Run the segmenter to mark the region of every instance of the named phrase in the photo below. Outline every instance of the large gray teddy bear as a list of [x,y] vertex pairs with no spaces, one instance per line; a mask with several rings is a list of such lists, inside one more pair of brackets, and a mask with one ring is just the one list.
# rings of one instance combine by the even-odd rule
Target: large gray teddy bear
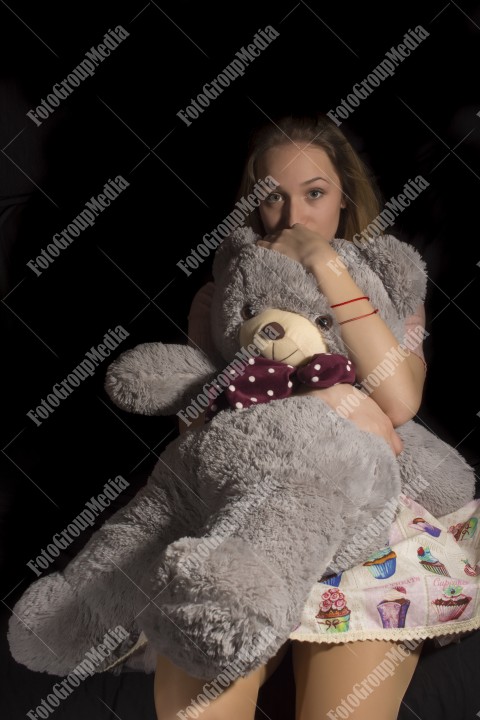
[[[15,605],[8,636],[13,658],[31,669],[58,675],[69,674],[113,627],[123,626],[129,635],[96,667],[96,671],[119,667],[143,634],[151,647],[197,678],[212,678],[229,664],[244,676],[271,658],[300,621],[303,605],[313,585],[334,566],[335,556],[350,546],[351,567],[388,543],[386,538],[355,547],[354,535],[377,517],[420,474],[425,488],[415,499],[436,517],[448,514],[474,498],[474,472],[457,452],[413,420],[398,428],[405,450],[396,458],[383,438],[361,430],[318,398],[296,393],[266,402],[239,403],[216,412],[204,426],[184,432],[165,448],[144,488],[100,528],[64,570],[36,580]],[[108,368],[105,388],[113,402],[123,410],[150,415],[186,414],[210,387],[221,387],[218,378],[248,376],[256,361],[247,351],[263,331],[262,355],[268,359],[288,359],[288,373],[292,374],[318,352],[318,359],[348,356],[336,322],[312,275],[296,262],[279,253],[257,246],[255,232],[241,227],[217,249],[213,267],[215,287],[212,309],[212,334],[217,353],[212,359],[192,346],[147,342],[123,353]],[[392,236],[382,236],[362,250],[339,238],[332,242],[351,274],[401,344],[404,337],[404,320],[425,297],[426,278],[423,260],[415,249]],[[248,657],[239,670],[233,663],[243,652]]]

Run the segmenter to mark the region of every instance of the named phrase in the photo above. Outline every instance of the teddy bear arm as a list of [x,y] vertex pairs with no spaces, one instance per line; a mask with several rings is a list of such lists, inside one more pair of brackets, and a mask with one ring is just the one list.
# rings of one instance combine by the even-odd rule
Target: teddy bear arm
[[177,344],[145,343],[123,353],[108,367],[105,382],[105,390],[112,401],[123,410],[148,415],[169,415],[175,413],[188,405],[193,397],[200,393],[204,385],[217,373],[217,369],[204,353],[190,346]]

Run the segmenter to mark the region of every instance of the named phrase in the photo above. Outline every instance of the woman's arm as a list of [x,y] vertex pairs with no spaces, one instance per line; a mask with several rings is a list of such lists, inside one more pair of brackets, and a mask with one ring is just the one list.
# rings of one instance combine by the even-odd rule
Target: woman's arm
[[[341,325],[342,338],[356,367],[358,380],[361,382],[385,360],[387,353],[397,347],[399,343],[389,328],[377,313],[370,315],[375,309],[368,299],[358,301],[332,309],[339,324],[361,315],[367,316]],[[414,416],[420,407],[425,379],[424,364],[418,356],[406,350],[408,356],[371,392],[370,396],[388,416],[394,426],[399,426]],[[339,259],[337,254],[330,246],[325,248],[323,257],[319,257],[312,267],[312,271],[322,291],[332,305],[357,297],[361,297],[363,293],[351,277],[346,269],[338,276],[326,263]]]
[[[363,296],[363,292],[354,281],[346,269],[339,274],[331,269],[332,265],[337,268],[340,258],[328,242],[304,226],[297,225],[274,236],[268,236],[257,243],[283,253],[303,264],[314,276],[322,292],[332,305]],[[378,314],[371,314],[375,309],[368,299],[359,301],[331,309],[338,322],[342,323],[341,332],[350,357],[354,361],[359,381],[364,380],[385,359],[388,352],[398,346],[398,341]],[[407,357],[369,395],[390,419],[395,428],[416,415],[421,403],[425,376],[422,358],[406,350]],[[362,315],[367,316],[347,323],[350,319]]]
[[[362,400],[357,407],[353,406],[349,419],[353,422],[362,430],[374,433],[384,438],[389,444],[396,455],[402,451],[402,441],[395,431],[390,420],[374,401],[364,394],[347,384],[338,384],[332,387],[318,390],[305,387],[302,391],[307,395],[315,396],[323,400],[335,411],[346,397],[353,393]],[[213,347],[211,336],[209,317],[211,301],[214,288],[214,283],[210,282],[199,290],[195,296],[190,309],[188,327],[189,344],[193,344],[206,352]],[[204,425],[204,413],[192,422],[188,429]],[[187,428],[184,423],[180,423],[179,432],[183,433]]]

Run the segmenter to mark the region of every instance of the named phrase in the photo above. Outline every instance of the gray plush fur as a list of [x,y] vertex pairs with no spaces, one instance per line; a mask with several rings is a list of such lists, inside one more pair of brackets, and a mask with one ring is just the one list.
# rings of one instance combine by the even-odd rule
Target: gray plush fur
[[[360,430],[316,397],[296,396],[240,410],[221,411],[206,426],[184,433],[166,447],[144,489],[94,533],[88,543],[64,570],[34,581],[15,606],[7,633],[13,657],[31,669],[59,675],[69,674],[91,648],[99,644],[108,630],[121,624],[131,635],[96,668],[101,672],[133,647],[143,629],[152,647],[194,676],[211,679],[246,650],[251,654],[233,671],[244,676],[273,656],[299,621],[310,587],[334,564],[335,556],[348,548],[352,566],[382,546],[379,540],[355,549],[354,534],[377,517],[420,473],[428,485],[416,499],[436,517],[450,512],[474,498],[474,473],[457,451],[411,420],[398,429],[406,448],[396,459],[384,439]],[[240,351],[238,337],[245,303],[258,312],[271,307],[295,312],[311,320],[331,312],[313,277],[298,263],[280,254],[255,245],[255,233],[242,228],[218,248],[214,263],[215,291],[211,316],[213,338],[223,362],[220,366],[192,347],[148,343],[123,353],[107,370],[106,389],[113,402],[126,411],[150,414],[171,414],[183,408]],[[416,249],[388,235],[362,250],[339,238],[332,242],[356,282],[378,309],[400,343],[405,319],[425,297],[426,280],[424,264]],[[334,317],[331,329],[323,331],[330,352],[346,352]],[[273,630],[271,643],[261,642],[266,628]]]

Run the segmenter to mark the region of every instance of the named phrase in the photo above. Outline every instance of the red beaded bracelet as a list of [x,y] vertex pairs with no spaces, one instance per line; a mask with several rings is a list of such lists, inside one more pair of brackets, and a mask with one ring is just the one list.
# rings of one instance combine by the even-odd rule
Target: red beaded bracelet
[[343,302],[332,305],[329,307],[333,308],[345,305],[356,301],[365,299],[367,300],[371,299],[367,296],[363,296],[356,298]]
[[340,325],[359,319],[378,313],[378,309],[373,310],[375,311],[366,314],[351,318],[344,321],[337,323]]

